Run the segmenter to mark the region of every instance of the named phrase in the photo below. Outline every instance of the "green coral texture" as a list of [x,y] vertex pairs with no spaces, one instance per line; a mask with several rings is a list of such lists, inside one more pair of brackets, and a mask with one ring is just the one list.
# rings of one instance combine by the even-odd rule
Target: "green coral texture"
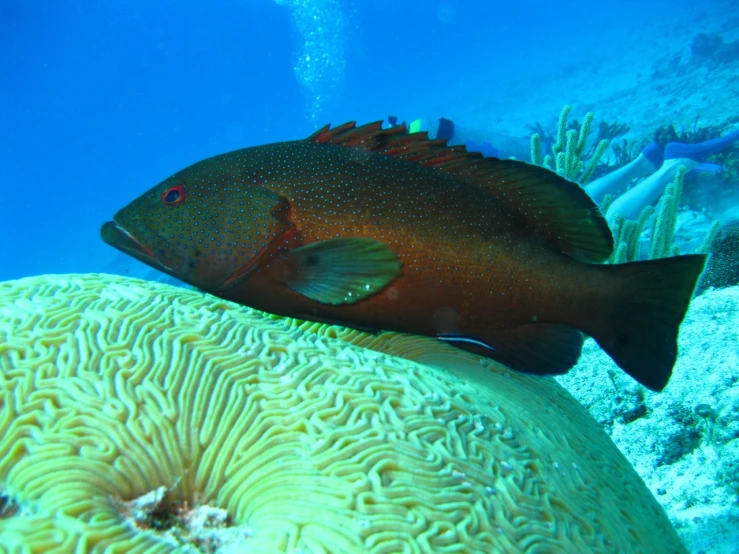
[[[629,464],[586,412],[551,379],[524,376],[429,339],[390,333],[375,335],[270,316],[190,290],[104,274],[33,277],[0,284],[0,490],[5,505],[0,516],[1,552],[212,552],[299,553],[684,552],[664,513]],[[154,524],[131,516],[136,499],[166,491],[168,505],[224,509],[238,536],[237,545],[173,539]]]

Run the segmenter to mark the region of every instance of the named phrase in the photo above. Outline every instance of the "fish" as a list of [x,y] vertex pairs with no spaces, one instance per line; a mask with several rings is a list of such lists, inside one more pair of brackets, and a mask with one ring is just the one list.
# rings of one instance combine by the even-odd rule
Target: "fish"
[[104,242],[161,271],[213,295],[269,313],[375,331],[388,330],[430,336],[497,361],[516,371],[545,375],[566,374],[579,360],[585,335],[591,337],[627,373],[650,390],[664,390],[677,359],[677,336],[707,257],[691,255],[619,264],[605,264],[614,249],[612,234],[600,210],[579,185],[547,169],[516,160],[491,158],[397,126],[384,130],[380,121],[358,126],[353,121],[336,127],[324,126],[308,138],[249,147],[205,159],[175,173],[118,211],[100,230]]

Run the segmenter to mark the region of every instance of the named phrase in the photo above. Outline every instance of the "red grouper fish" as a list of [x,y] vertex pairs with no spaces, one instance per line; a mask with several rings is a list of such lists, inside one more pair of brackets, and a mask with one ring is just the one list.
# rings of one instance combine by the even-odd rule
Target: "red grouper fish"
[[665,388],[677,356],[677,335],[706,258],[696,255],[604,266],[614,247],[611,233],[597,206],[579,186],[544,168],[517,161],[488,158],[399,127],[383,130],[379,122],[357,127],[353,122],[332,129],[326,126],[307,139],[252,147],[209,158],[183,169],[124,207],[100,230],[104,241],[149,265],[219,297],[271,313],[365,329],[383,329],[433,336],[496,360],[516,370],[539,374],[563,374],[575,364],[582,350],[582,332],[590,336],[631,376],[654,391]]

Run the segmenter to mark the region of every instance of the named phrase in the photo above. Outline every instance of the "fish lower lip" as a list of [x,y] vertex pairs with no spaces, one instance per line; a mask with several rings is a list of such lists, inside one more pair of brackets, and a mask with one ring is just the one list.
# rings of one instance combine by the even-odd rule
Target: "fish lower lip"
[[100,232],[103,240],[112,246],[150,265],[159,266],[170,272],[172,270],[155,257],[154,253],[143,245],[132,235],[124,228],[112,221],[104,223]]

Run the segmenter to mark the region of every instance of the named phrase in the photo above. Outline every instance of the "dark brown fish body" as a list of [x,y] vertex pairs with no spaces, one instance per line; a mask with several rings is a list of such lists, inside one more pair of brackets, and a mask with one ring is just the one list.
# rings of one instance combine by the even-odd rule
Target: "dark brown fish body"
[[[592,264],[608,257],[612,248],[611,234],[596,207],[578,187],[543,169],[518,162],[486,159],[415,136],[370,126],[358,129],[346,126],[332,130],[324,129],[309,139],[249,148],[205,160],[179,172],[119,212],[103,231],[104,240],[153,266],[224,298],[273,313],[364,328],[387,329],[437,336],[502,361],[515,368],[540,373],[561,373],[573,365],[580,353],[581,331],[594,337],[620,365],[650,387],[663,388],[674,362],[676,333],[704,260],[697,256],[614,266]],[[666,327],[643,337],[645,329],[674,311]],[[667,351],[666,358],[654,361],[654,350]],[[663,310],[643,323],[643,313]]]
[[[232,286],[215,289],[220,296],[267,311],[307,318],[319,318],[361,326],[429,334],[471,331],[470,327],[507,328],[539,318],[543,321],[572,324],[583,319],[573,313],[587,283],[592,285],[599,266],[587,266],[534,238],[528,225],[483,191],[461,186],[449,176],[390,158],[375,156],[370,161],[336,146],[329,167],[302,173],[275,164],[269,170],[277,177],[268,187],[290,200],[290,218],[296,227],[295,246],[346,236],[370,237],[391,247],[403,264],[402,274],[381,291],[356,304],[331,306],[316,302],[284,286],[287,261],[270,257],[250,279]],[[282,145],[260,147],[251,152],[262,160],[263,168],[271,167],[266,161],[284,147],[291,157],[320,160],[327,147],[301,141]]]

